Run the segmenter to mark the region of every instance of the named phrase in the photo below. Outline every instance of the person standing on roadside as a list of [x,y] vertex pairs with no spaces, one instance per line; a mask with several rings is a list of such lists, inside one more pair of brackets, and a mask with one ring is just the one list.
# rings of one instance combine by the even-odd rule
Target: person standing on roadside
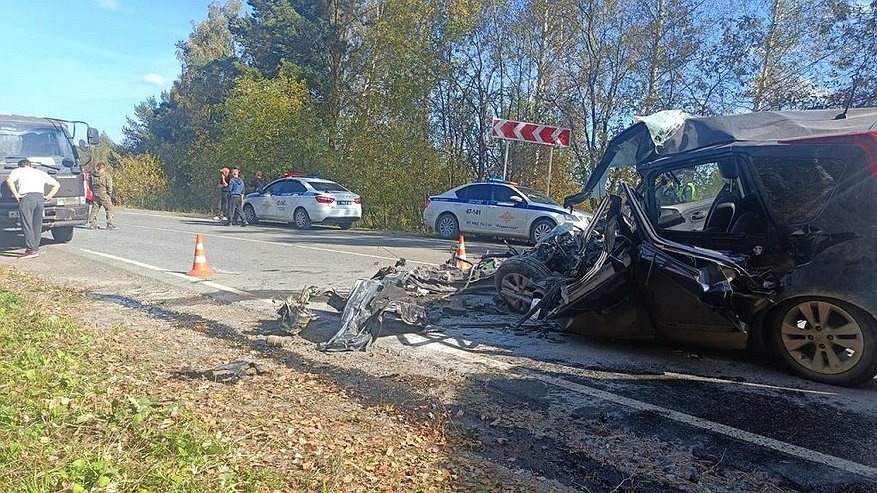
[[113,185],[113,181],[105,162],[99,162],[96,166],[91,176],[90,183],[93,196],[93,202],[89,210],[88,229],[97,229],[97,217],[102,206],[105,211],[107,225],[106,229],[111,230],[117,229],[114,224],[114,214],[112,201]]
[[[41,238],[43,214],[45,202],[52,199],[60,188],[60,183],[46,172],[32,167],[32,163],[28,159],[23,159],[18,162],[19,167],[11,172],[7,178],[6,183],[12,195],[19,204],[19,216],[24,236],[25,246],[25,252],[17,257],[23,259],[37,257]],[[46,185],[51,187],[50,191],[46,193]]]
[[224,167],[219,170],[220,174],[218,185],[218,194],[217,201],[218,215],[214,217],[214,220],[227,220],[226,216],[229,204],[228,189],[228,176],[230,171],[228,167]]
[[265,183],[263,178],[262,171],[256,171],[255,176],[253,182],[253,192],[259,192],[264,187]]
[[231,170],[231,176],[228,182],[228,212],[226,226],[236,223],[239,216],[243,227],[247,226],[247,222],[243,214],[243,202],[245,191],[245,185],[243,180],[239,175],[239,168],[233,167]]

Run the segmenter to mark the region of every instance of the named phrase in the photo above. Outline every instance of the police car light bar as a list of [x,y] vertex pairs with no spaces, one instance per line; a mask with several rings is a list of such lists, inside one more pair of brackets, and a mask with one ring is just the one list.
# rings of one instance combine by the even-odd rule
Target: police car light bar
[[513,181],[504,180],[498,177],[490,176],[489,176],[486,181],[487,182],[502,183],[513,185],[518,185],[518,183]]

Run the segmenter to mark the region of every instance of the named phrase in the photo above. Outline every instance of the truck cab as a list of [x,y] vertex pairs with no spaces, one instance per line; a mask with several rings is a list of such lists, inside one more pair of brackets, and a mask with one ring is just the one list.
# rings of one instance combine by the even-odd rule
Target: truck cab
[[[75,226],[87,224],[88,206],[86,199],[87,180],[77,147],[73,143],[77,128],[85,128],[87,141],[80,140],[79,148],[84,149],[99,142],[99,132],[84,122],[0,114],[0,202],[0,229],[5,235],[20,229],[18,204],[5,182],[10,172],[17,167],[17,162],[25,158],[32,162],[34,167],[45,171],[60,183],[60,188],[56,196],[45,204],[42,231],[51,231],[55,241],[68,242],[72,239]],[[73,134],[69,133],[72,126]]]

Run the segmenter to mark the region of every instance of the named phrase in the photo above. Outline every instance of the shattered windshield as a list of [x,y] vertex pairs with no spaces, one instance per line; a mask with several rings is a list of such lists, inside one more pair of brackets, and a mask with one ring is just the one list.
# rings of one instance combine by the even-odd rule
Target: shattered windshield
[[542,193],[526,187],[517,187],[518,191],[522,193],[532,202],[536,203],[554,205],[560,207],[560,205],[550,197]]
[[60,166],[64,160],[73,161],[74,157],[72,149],[64,133],[59,129],[49,126],[40,126],[29,123],[0,122],[0,156],[7,162],[14,162],[25,157],[45,164]]

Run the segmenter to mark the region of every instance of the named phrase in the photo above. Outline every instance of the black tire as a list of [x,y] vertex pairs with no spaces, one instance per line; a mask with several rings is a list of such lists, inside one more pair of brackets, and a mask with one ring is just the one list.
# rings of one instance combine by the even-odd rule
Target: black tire
[[495,286],[498,296],[513,310],[525,314],[530,308],[533,296],[536,291],[532,285],[550,276],[551,272],[543,263],[532,257],[526,256],[510,257],[502,263],[494,275]]
[[556,226],[556,222],[550,219],[545,218],[541,218],[536,220],[533,224],[531,228],[530,237],[531,242],[535,244],[543,236],[549,232]]
[[344,230],[348,230],[352,228],[353,224],[353,221],[344,221],[338,223],[340,229]]
[[249,224],[257,224],[259,221],[254,208],[251,204],[245,204],[243,210],[244,217]]
[[74,233],[74,227],[55,227],[50,230],[53,238],[56,242],[67,243],[71,241],[73,237]]
[[877,326],[873,317],[863,310],[843,301],[825,297],[804,297],[783,302],[771,312],[767,319],[769,335],[775,352],[791,371],[807,379],[838,386],[856,386],[871,381],[877,374]]
[[458,221],[454,214],[448,212],[444,212],[436,219],[435,229],[439,236],[446,239],[457,239],[460,233]]
[[312,224],[308,213],[304,208],[298,207],[294,212],[293,219],[293,223],[297,229],[307,230],[310,229]]

